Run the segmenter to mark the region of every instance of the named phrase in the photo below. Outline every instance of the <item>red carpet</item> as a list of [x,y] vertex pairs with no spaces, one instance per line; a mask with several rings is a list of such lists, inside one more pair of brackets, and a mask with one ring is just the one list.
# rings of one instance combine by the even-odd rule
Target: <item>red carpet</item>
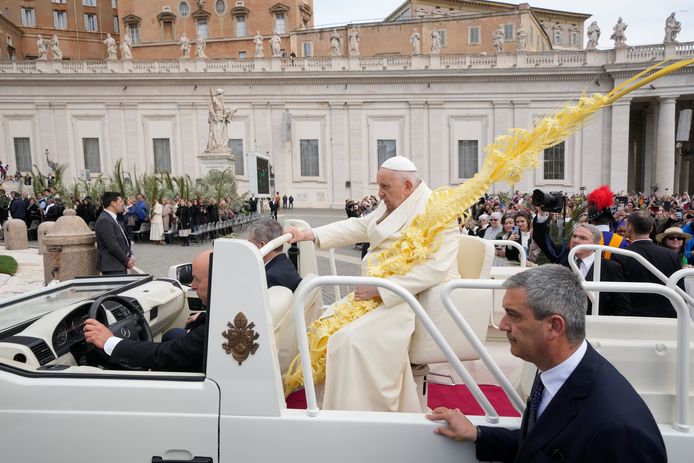
[[[448,386],[435,384],[428,384],[429,389],[428,398],[428,404],[431,409],[441,406],[460,409],[465,415],[484,415],[482,408],[478,405],[465,385]],[[494,385],[480,385],[480,388],[500,416],[513,417],[519,417],[520,415],[513,407],[501,387]],[[287,408],[296,409],[305,409],[307,406],[304,390],[302,389],[291,394],[286,400]]]

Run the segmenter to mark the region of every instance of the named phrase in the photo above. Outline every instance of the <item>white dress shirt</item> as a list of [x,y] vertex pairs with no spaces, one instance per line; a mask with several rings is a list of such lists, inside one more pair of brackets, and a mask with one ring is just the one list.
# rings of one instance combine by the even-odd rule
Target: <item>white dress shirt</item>
[[544,372],[540,372],[540,379],[544,385],[544,389],[537,416],[539,417],[565,382],[574,371],[584,356],[587,350],[587,342],[585,339],[574,353],[562,363]]
[[[585,279],[590,269],[593,264],[595,259],[595,253],[590,253],[587,257],[583,258],[578,266],[581,273],[584,279]],[[577,265],[579,259],[577,257]]]

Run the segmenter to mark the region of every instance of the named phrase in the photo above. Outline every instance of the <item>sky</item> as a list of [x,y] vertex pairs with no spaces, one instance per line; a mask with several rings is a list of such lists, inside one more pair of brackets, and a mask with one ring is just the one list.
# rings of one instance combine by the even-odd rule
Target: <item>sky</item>
[[[694,41],[694,0],[662,0],[655,2],[640,0],[579,0],[575,1],[557,0],[527,0],[530,6],[583,13],[594,15],[584,23],[586,30],[591,21],[596,21],[602,32],[597,48],[612,48],[613,42],[609,39],[613,27],[621,15],[627,25],[626,36],[628,45],[658,44],[663,42],[665,20],[672,12],[676,12],[676,19],[682,23],[682,30],[676,39],[680,42]],[[316,27],[374,20],[381,20],[402,4],[405,0],[313,0],[314,12],[314,23]],[[507,1],[506,3],[523,3],[515,1]]]

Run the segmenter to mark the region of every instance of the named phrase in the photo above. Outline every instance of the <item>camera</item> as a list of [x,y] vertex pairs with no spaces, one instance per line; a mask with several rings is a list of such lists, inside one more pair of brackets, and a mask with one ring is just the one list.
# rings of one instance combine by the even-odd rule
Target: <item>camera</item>
[[561,212],[564,207],[565,198],[563,192],[559,191],[546,193],[539,189],[534,189],[532,196],[532,206],[540,207],[545,211],[555,213]]

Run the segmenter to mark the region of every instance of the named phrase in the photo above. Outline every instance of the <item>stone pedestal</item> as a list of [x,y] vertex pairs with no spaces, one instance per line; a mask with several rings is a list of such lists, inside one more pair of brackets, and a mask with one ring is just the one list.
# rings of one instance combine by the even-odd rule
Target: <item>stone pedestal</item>
[[37,231],[38,252],[41,256],[44,254],[46,249],[44,241],[45,235],[49,233],[53,228],[57,222],[51,221],[45,221],[40,224]]
[[28,240],[26,223],[22,220],[18,219],[8,219],[3,226],[3,230],[6,250],[19,250],[28,248]]
[[204,176],[208,174],[211,170],[219,170],[221,173],[229,167],[231,171],[235,175],[235,156],[230,152],[205,152],[198,156],[201,167],[201,174]]
[[80,276],[98,275],[96,263],[97,251],[95,244],[95,233],[89,229],[83,219],[68,213],[57,220],[49,233],[44,236],[43,240],[46,250],[43,255],[44,271],[44,280],[46,284],[53,280],[65,281]]

